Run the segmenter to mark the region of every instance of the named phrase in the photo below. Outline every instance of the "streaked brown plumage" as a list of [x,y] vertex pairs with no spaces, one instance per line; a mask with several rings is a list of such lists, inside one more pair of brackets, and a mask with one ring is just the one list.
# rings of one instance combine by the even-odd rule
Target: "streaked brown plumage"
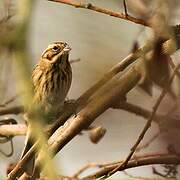
[[[68,44],[63,42],[56,42],[49,45],[47,49],[43,53],[39,62],[35,67],[32,74],[32,79],[34,87],[34,96],[33,100],[32,105],[26,116],[27,116],[28,121],[33,120],[33,115],[38,113],[38,117],[41,116],[42,122],[44,124],[52,123],[59,115],[62,105],[63,105],[71,84],[72,78],[72,74],[71,67],[69,61],[69,51],[71,50]],[[28,130],[26,138],[26,144],[23,152],[21,158],[24,156],[31,147],[33,143],[32,138],[33,132],[32,134],[31,122],[28,122],[29,126],[28,125]],[[34,157],[30,164],[24,169],[28,174],[32,175],[34,161]]]
[[[58,115],[59,110],[63,104],[70,87],[72,78],[72,73],[70,64],[68,60],[69,56],[70,47],[66,43],[60,42],[56,42],[56,43],[49,45],[47,49],[43,52],[40,62],[36,66],[34,70],[33,69],[32,77],[34,88],[34,95],[33,104],[38,106],[42,110],[43,114],[47,115],[47,116],[46,120],[48,121],[52,119],[50,118],[54,119],[54,117]],[[54,116],[52,117],[49,116],[49,115]]]

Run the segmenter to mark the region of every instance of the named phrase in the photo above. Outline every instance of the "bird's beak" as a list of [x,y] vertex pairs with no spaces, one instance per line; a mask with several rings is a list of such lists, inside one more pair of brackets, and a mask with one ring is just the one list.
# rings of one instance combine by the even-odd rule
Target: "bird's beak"
[[[56,54],[58,55],[54,58],[53,59],[53,60],[49,62],[53,63],[58,60],[61,56],[65,55],[69,54],[68,53],[71,49],[69,45],[67,43],[64,48],[58,53],[60,54]],[[68,61],[68,58],[67,59]]]
[[71,51],[71,49],[69,45],[67,43],[66,45],[62,51],[67,52]]

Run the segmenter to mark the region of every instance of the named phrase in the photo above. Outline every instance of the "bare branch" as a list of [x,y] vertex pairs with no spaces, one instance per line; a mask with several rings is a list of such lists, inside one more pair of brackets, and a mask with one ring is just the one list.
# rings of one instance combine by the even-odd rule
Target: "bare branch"
[[23,136],[25,135],[27,130],[27,126],[24,124],[16,124],[14,125],[4,125],[0,126],[0,136]]
[[[70,177],[73,178],[77,178],[84,172],[90,168],[96,167],[101,169],[102,170],[107,167],[112,166],[113,166],[123,163],[123,160],[119,161],[115,161],[102,163],[89,163],[80,168],[77,172],[75,172],[73,176]],[[149,154],[137,156],[133,158],[132,157],[132,162],[133,160],[135,161],[140,159],[149,158],[162,157],[168,156],[169,154],[162,153],[160,154]]]
[[171,77],[162,91],[153,108],[153,110],[150,117],[149,118],[138,138],[136,142],[133,147],[132,147],[130,152],[123,164],[122,164],[113,170],[113,171],[108,174],[108,176],[110,176],[116,172],[121,168],[120,166],[124,166],[124,168],[127,166],[128,162],[131,158],[136,150],[137,146],[139,145],[147,131],[149,129],[154,118],[157,110],[161,102],[165,95],[168,91],[168,89],[174,78],[174,77],[176,74],[180,66],[180,65],[176,65],[178,66],[175,68],[173,73]]
[[10,107],[0,108],[0,115],[15,114],[19,114],[24,112],[24,107],[22,106],[12,106],[14,107]]
[[137,152],[148,147],[149,147],[149,145],[159,137],[161,133],[161,131],[158,131],[155,135],[154,134],[152,138],[149,138],[151,139],[146,142],[146,143],[139,147],[137,147],[136,152]]
[[90,175],[84,177],[83,180],[87,180],[96,179],[102,177],[106,175],[114,169],[117,169],[115,168],[120,167],[119,171],[123,171],[123,170],[135,167],[146,166],[144,165],[161,164],[180,164],[180,156],[176,155],[156,155],[158,156],[146,157],[139,158],[135,160],[130,160],[127,164],[126,168],[120,165],[124,164],[123,163],[112,165],[104,167],[98,171]]
[[123,4],[125,13],[126,18],[128,15],[127,9],[126,0],[123,0]]
[[71,64],[76,63],[81,61],[81,59],[79,58],[77,59],[70,60],[70,62]]
[[149,26],[148,22],[146,22],[142,19],[139,19],[134,17],[127,14],[120,13],[116,12],[106,9],[100,8],[102,7],[94,6],[94,5],[90,3],[86,4],[80,3],[74,1],[72,2],[73,1],[59,0],[47,0],[50,1],[60,3],[62,3],[68,5],[74,6],[76,8],[88,9],[94,11],[105,14],[118,18],[133,22],[134,23],[139,24],[145,26]]
[[[112,108],[117,109],[124,110],[128,112],[133,113],[136,115],[140,116],[146,119],[148,119],[151,114],[151,111],[141,107],[137,105],[132,104],[132,103],[121,101],[118,102],[112,106]],[[154,119],[155,121],[161,119],[165,118],[165,116],[161,115],[156,115],[156,118]]]
[[8,153],[3,151],[3,150],[0,149],[0,153],[6,157],[11,157],[13,155],[14,151],[13,141],[12,138],[9,138],[10,146],[10,152],[8,152]]

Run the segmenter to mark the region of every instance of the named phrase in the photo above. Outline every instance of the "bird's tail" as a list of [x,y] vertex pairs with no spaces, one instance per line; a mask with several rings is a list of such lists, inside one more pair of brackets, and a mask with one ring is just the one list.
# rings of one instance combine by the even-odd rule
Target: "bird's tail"
[[[33,146],[34,142],[32,135],[31,129],[28,125],[28,128],[25,142],[25,146],[24,148],[20,159],[22,159],[31,148]],[[23,170],[26,174],[30,176],[33,175],[35,160],[35,155],[31,158],[32,159],[28,161],[23,168]]]

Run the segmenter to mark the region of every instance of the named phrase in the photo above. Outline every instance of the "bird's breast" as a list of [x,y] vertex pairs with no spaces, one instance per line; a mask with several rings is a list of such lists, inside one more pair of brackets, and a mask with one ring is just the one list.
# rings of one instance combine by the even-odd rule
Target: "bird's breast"
[[61,109],[63,105],[68,92],[71,84],[72,74],[71,69],[70,67],[63,69],[58,68],[58,66],[44,70],[43,72],[42,70],[34,76],[33,81],[35,88],[35,97],[36,104],[40,104],[43,108],[44,113],[48,113],[55,114]]

